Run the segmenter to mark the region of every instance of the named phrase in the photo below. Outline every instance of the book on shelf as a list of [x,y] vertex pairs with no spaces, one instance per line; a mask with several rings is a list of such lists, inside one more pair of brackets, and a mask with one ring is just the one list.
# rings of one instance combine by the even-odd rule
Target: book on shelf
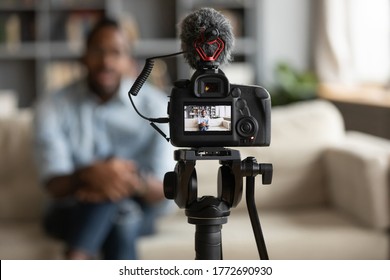
[[102,15],[102,12],[96,11],[73,11],[67,15],[65,26],[66,41],[67,41],[70,48],[77,48],[84,39],[93,26],[99,19]]
[[5,41],[8,50],[15,50],[19,49],[21,41],[21,28],[22,30],[20,17],[16,14],[12,14],[6,19],[4,28],[5,32]]
[[33,12],[14,12],[8,13],[0,12],[0,44],[6,44],[8,49],[11,50],[18,49],[22,43],[27,42],[31,42],[35,40],[35,18]]
[[50,28],[50,40],[58,42],[66,42],[71,48],[75,46],[79,46],[83,42],[85,37],[92,27],[103,14],[103,10],[74,10],[70,11],[63,11],[57,12],[51,17]]

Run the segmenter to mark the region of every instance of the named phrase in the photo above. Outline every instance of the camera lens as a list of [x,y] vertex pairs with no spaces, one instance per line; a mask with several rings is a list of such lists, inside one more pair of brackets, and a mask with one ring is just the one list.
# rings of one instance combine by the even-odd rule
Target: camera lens
[[237,133],[241,136],[246,138],[254,136],[257,132],[258,128],[257,123],[255,119],[251,117],[243,117],[245,118],[241,118],[237,123]]

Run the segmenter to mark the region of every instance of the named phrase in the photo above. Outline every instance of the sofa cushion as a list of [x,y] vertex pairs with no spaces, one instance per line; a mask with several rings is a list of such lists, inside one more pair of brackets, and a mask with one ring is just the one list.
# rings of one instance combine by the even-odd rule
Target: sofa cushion
[[390,144],[388,140],[374,136],[358,132],[348,132],[344,142],[339,145],[328,149],[325,153],[325,158],[327,165],[330,195],[332,203],[335,207],[351,215],[361,223],[373,227],[385,229],[390,227],[390,212],[389,205],[390,199],[389,180]]
[[43,232],[41,225],[35,221],[13,222],[5,222],[3,221],[0,228],[0,260],[10,259],[13,260],[15,259],[30,260],[40,259],[38,260],[55,259],[62,259],[65,251],[64,246],[61,242],[47,237]]
[[[271,146],[262,148],[253,147],[242,149],[242,157],[251,156],[256,157],[259,163],[266,162],[272,163],[274,172],[272,185],[262,187],[257,190],[257,200],[260,207],[301,207],[319,205],[327,202],[326,175],[324,168],[323,153],[326,148],[342,140],[345,136],[344,123],[341,115],[335,107],[328,102],[318,100],[298,103],[287,106],[277,107],[272,109]],[[257,176],[257,185],[261,185],[261,177]]]
[[32,146],[32,116],[30,111],[21,111],[14,115],[0,118],[0,145],[1,149],[0,164],[0,219],[25,219],[36,218],[40,216],[42,212],[44,197],[43,190],[39,185],[33,157]]
[[[256,200],[259,207],[303,207],[323,204],[327,202],[326,175],[324,170],[323,153],[326,148],[342,140],[345,135],[343,119],[341,115],[334,105],[325,101],[316,100],[273,108],[271,116],[271,145],[267,147],[240,147],[241,157],[243,159],[249,156],[254,156],[258,163],[273,163],[273,184],[256,189]],[[216,192],[217,172],[219,166],[217,162],[208,161],[198,162],[197,166],[198,182],[207,185],[200,188],[212,194]],[[261,186],[261,176],[256,176],[256,186]],[[245,205],[245,200],[239,204],[238,208],[242,209]]]

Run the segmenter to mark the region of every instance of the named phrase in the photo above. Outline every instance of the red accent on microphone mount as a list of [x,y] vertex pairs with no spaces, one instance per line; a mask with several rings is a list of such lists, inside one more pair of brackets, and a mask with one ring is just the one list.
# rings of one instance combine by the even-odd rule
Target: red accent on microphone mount
[[[200,38],[195,41],[194,44],[196,50],[200,57],[203,61],[215,61],[219,56],[223,50],[225,46],[224,41],[218,36],[217,38],[210,41],[206,41],[204,35],[205,31],[202,31]],[[211,45],[216,44],[217,48],[211,56],[207,55],[202,46],[205,44]]]

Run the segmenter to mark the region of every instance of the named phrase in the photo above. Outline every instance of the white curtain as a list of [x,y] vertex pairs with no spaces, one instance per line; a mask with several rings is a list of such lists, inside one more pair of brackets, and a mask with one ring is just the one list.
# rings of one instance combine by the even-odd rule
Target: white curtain
[[349,84],[364,83],[374,83],[385,84],[389,82],[390,78],[390,0],[321,0],[319,3],[319,12],[317,20],[318,28],[316,36],[315,53],[315,60],[317,71],[321,81],[326,82]]

